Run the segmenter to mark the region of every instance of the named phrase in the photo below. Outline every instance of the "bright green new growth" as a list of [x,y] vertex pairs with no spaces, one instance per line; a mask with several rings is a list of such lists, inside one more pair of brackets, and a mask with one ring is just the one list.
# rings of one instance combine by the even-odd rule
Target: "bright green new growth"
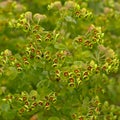
[[[0,118],[3,120],[22,120],[27,120],[34,116],[39,120],[120,120],[120,107],[117,102],[115,103],[116,96],[110,96],[114,94],[114,85],[116,85],[115,78],[110,75],[118,74],[119,64],[119,58],[113,49],[109,48],[109,46],[106,46],[106,42],[104,38],[103,28],[99,26],[100,23],[96,24],[97,21],[99,21],[99,15],[97,18],[87,7],[87,2],[83,4],[79,4],[76,2],[71,1],[67,1],[63,4],[59,1],[57,1],[48,5],[49,12],[51,16],[43,14],[37,13],[33,13],[30,11],[23,12],[25,11],[25,7],[20,4],[16,2],[10,2],[9,6],[11,9],[12,14],[8,23],[10,31],[15,31],[12,33],[13,39],[16,39],[14,34],[18,35],[18,40],[20,40],[20,44],[18,43],[18,47],[14,47],[14,50],[7,49],[1,52],[0,59],[0,82],[1,86],[0,97],[2,98],[0,101]],[[17,10],[18,6],[22,9],[17,13],[13,10]],[[106,34],[107,30],[104,30]],[[4,11],[4,8],[1,9]]]

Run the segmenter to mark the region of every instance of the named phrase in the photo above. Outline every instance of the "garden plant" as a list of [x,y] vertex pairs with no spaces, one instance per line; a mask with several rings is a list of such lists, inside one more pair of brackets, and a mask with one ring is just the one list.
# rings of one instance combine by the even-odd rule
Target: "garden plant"
[[0,3],[0,120],[120,120],[120,69],[119,65],[120,53],[120,0],[75,0],[71,1],[63,0],[59,1],[41,0],[1,0]]

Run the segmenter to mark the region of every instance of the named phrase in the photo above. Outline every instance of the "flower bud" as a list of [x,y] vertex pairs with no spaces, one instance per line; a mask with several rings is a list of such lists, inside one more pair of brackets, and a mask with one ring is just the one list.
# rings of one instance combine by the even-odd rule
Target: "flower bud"
[[37,23],[42,22],[45,20],[46,20],[47,16],[46,15],[42,15],[42,14],[37,13],[35,14],[34,14],[33,18],[35,22],[39,22]]
[[61,7],[62,9],[62,5],[60,1],[55,1],[55,2],[50,4],[49,6],[48,4],[48,8],[49,10],[52,9],[58,9],[58,11]]
[[14,6],[13,4],[14,8],[14,11],[17,12],[21,12],[25,10],[26,9],[25,6],[24,6],[21,4],[16,3],[15,5],[13,2]]
[[32,22],[32,12],[29,11],[25,13],[25,16],[26,20],[30,22],[31,20]]
[[7,48],[4,52],[4,55],[7,56],[11,56],[12,54],[13,53],[9,50]]
[[64,5],[66,9],[67,8],[68,9],[75,8],[76,5],[77,7],[77,4],[73,1],[66,1]]

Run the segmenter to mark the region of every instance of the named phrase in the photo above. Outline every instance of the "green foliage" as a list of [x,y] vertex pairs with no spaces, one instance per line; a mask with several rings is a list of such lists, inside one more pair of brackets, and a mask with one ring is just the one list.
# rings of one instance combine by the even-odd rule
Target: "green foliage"
[[[30,2],[22,0],[20,2],[7,0],[0,2],[0,52],[1,50],[0,59],[0,119],[3,120],[56,120],[120,120],[120,89],[119,58],[120,60],[119,51],[120,53],[119,46],[120,46],[119,39],[120,8],[119,10],[120,3],[112,0],[103,0],[105,1],[97,0],[89,0],[84,1],[80,0],[75,2],[73,1],[56,1],[51,3],[49,0],[43,1],[35,0]],[[33,8],[29,7],[32,3]],[[40,11],[36,10],[40,8]]]

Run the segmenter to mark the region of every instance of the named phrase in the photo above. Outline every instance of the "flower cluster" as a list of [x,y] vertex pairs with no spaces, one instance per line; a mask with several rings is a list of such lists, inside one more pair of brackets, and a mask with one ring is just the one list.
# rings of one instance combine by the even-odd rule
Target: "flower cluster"
[[[17,2],[9,1],[0,3],[0,9],[3,11],[7,10],[12,13],[9,22],[6,16],[9,14],[6,11],[4,17],[5,19],[5,24],[2,24],[2,28],[3,34],[0,41],[5,40],[11,42],[13,46],[6,48],[0,53],[0,99],[0,118],[4,120],[9,120],[9,115],[11,115],[11,119],[34,119],[30,116],[38,115],[36,119],[49,120],[103,120],[115,120],[120,119],[120,115],[119,96],[116,94],[119,93],[119,85],[115,87],[119,81],[119,54],[119,50],[116,48],[112,50],[114,41],[110,42],[108,38],[116,39],[117,33],[111,30],[110,22],[113,16],[115,19],[120,17],[117,10],[113,10],[114,6],[111,6],[109,2],[104,1],[103,4],[98,0],[96,5],[103,7],[98,9],[98,13],[93,14],[90,9],[95,4],[91,1],[85,2],[63,1],[65,2],[56,1],[48,5],[49,12],[34,13],[37,11],[27,11],[23,5]],[[45,9],[45,0],[41,6],[41,11]],[[103,9],[104,14],[99,11],[104,8],[104,6],[112,7]],[[38,1],[33,2],[37,6]],[[3,3],[6,7],[1,7]],[[3,33],[7,31],[7,34]],[[114,46],[120,46],[118,44]],[[116,16],[112,14],[115,13]],[[109,42],[107,46],[107,41]],[[1,19],[0,24],[1,26]]]

